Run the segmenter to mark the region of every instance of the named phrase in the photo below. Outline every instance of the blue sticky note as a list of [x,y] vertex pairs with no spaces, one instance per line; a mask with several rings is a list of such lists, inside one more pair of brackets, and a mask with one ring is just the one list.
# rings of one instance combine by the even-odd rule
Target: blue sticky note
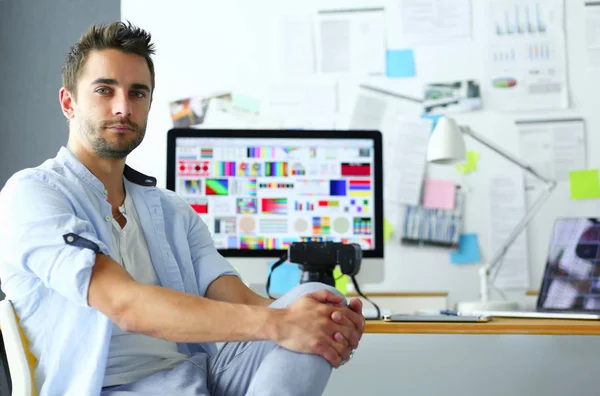
[[271,295],[282,295],[299,285],[301,273],[300,267],[296,264],[285,263],[279,266],[272,272],[273,263],[271,263],[269,269],[271,274],[270,291]]
[[451,263],[456,264],[462,264],[479,263],[481,259],[479,246],[477,234],[461,234],[459,238],[458,250],[454,251],[450,253],[451,259]]
[[414,52],[410,49],[405,49],[403,50],[387,50],[386,57],[386,76],[390,77],[398,78],[415,77],[415,71]]
[[442,114],[421,114],[421,118],[424,119],[428,119],[433,121],[432,125],[432,129],[431,132],[433,132],[440,118],[444,117],[444,115]]

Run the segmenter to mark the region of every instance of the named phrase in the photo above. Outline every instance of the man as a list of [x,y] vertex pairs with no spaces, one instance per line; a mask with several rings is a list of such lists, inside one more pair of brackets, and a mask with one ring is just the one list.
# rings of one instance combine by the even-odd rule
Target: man
[[[303,284],[275,302],[253,293],[243,284],[227,261],[216,250],[206,227],[188,205],[172,192],[155,188],[156,180],[125,166],[125,157],[143,141],[154,86],[153,45],[147,32],[128,24],[118,23],[92,27],[71,49],[63,69],[63,87],[60,91],[60,105],[70,127],[67,147],[39,167],[18,172],[7,183],[0,194],[0,275],[4,292],[13,303],[37,361],[35,380],[41,395],[256,395],[321,395],[333,367],[339,367],[357,346],[364,327],[360,301],[350,301],[348,308],[336,290],[321,284]],[[228,342],[218,353],[213,342]]]

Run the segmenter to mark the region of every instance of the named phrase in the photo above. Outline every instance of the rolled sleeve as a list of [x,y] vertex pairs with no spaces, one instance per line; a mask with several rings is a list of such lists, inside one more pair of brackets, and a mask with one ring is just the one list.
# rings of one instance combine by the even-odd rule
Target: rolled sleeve
[[191,226],[188,235],[188,241],[192,258],[193,264],[196,270],[197,280],[200,295],[204,296],[209,285],[215,280],[221,276],[226,275],[232,275],[240,277],[238,273],[226,259],[217,251],[210,233],[207,227],[197,214],[188,206],[188,214],[191,218]]
[[108,254],[108,249],[98,238],[90,222],[78,217],[69,199],[55,186],[50,181],[37,178],[21,178],[9,181],[0,194],[0,264],[3,276],[8,275],[34,278],[46,287],[56,291],[78,305],[89,307],[87,298],[92,269],[98,252]]

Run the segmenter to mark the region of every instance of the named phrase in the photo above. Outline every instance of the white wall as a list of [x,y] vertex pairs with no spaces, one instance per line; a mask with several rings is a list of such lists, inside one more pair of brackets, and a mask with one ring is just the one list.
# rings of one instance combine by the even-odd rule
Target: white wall
[[[145,142],[129,157],[129,163],[143,172],[157,176],[161,186],[165,185],[166,132],[172,127],[168,106],[168,101],[222,89],[240,89],[260,96],[265,84],[279,78],[281,73],[276,66],[277,46],[276,24],[283,14],[315,14],[318,3],[321,8],[382,6],[391,11],[398,1],[386,0],[329,0],[325,1],[259,0],[252,1],[234,0],[207,1],[175,0],[167,2],[156,0],[121,0],[122,20],[129,20],[151,32],[157,47],[155,60],[157,85]],[[600,81],[600,71],[587,71],[583,1],[566,0],[566,31],[571,108],[567,110],[522,113],[500,113],[489,110],[457,116],[459,122],[470,126],[511,152],[518,153],[518,136],[514,121],[518,119],[553,117],[583,117],[586,123],[588,167],[600,168],[600,161],[593,150],[600,145],[600,112],[596,111],[594,92]],[[449,291],[451,301],[478,298],[477,265],[454,266],[450,264],[448,250],[401,246],[397,241],[386,244],[385,277],[382,282],[365,284],[364,290],[377,291]],[[482,80],[484,75],[484,3],[491,0],[473,0],[473,40],[445,46],[420,46],[415,48],[417,79],[360,78],[353,76],[342,79],[340,120],[349,114],[354,98],[353,88],[357,82],[365,82],[400,92],[420,86],[423,81],[439,81],[473,78]],[[499,173],[520,177],[520,170],[471,140],[466,145],[481,152],[478,172],[467,178],[471,191],[467,194],[465,232],[478,232],[484,258],[489,258],[489,178]],[[600,213],[600,203],[596,201],[573,202],[569,198],[569,185],[561,183],[549,201],[533,221],[528,231],[531,288],[537,288],[542,274],[552,223],[557,216],[592,216]],[[266,263],[236,261],[245,279],[250,282],[265,281]],[[433,176],[457,178],[455,171],[429,166],[428,173]],[[524,300],[523,290],[509,292],[509,297]],[[394,27],[397,23],[388,15],[388,27]],[[368,266],[363,266],[363,272],[369,272]],[[482,93],[485,105],[485,88]]]

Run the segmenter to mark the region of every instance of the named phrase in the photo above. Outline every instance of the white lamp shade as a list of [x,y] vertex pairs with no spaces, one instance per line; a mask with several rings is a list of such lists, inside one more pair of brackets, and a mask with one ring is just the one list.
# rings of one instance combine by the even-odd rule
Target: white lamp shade
[[454,119],[447,117],[440,118],[429,140],[427,155],[427,161],[432,163],[445,164],[459,164],[465,162],[467,156],[465,142],[461,129],[457,124]]

